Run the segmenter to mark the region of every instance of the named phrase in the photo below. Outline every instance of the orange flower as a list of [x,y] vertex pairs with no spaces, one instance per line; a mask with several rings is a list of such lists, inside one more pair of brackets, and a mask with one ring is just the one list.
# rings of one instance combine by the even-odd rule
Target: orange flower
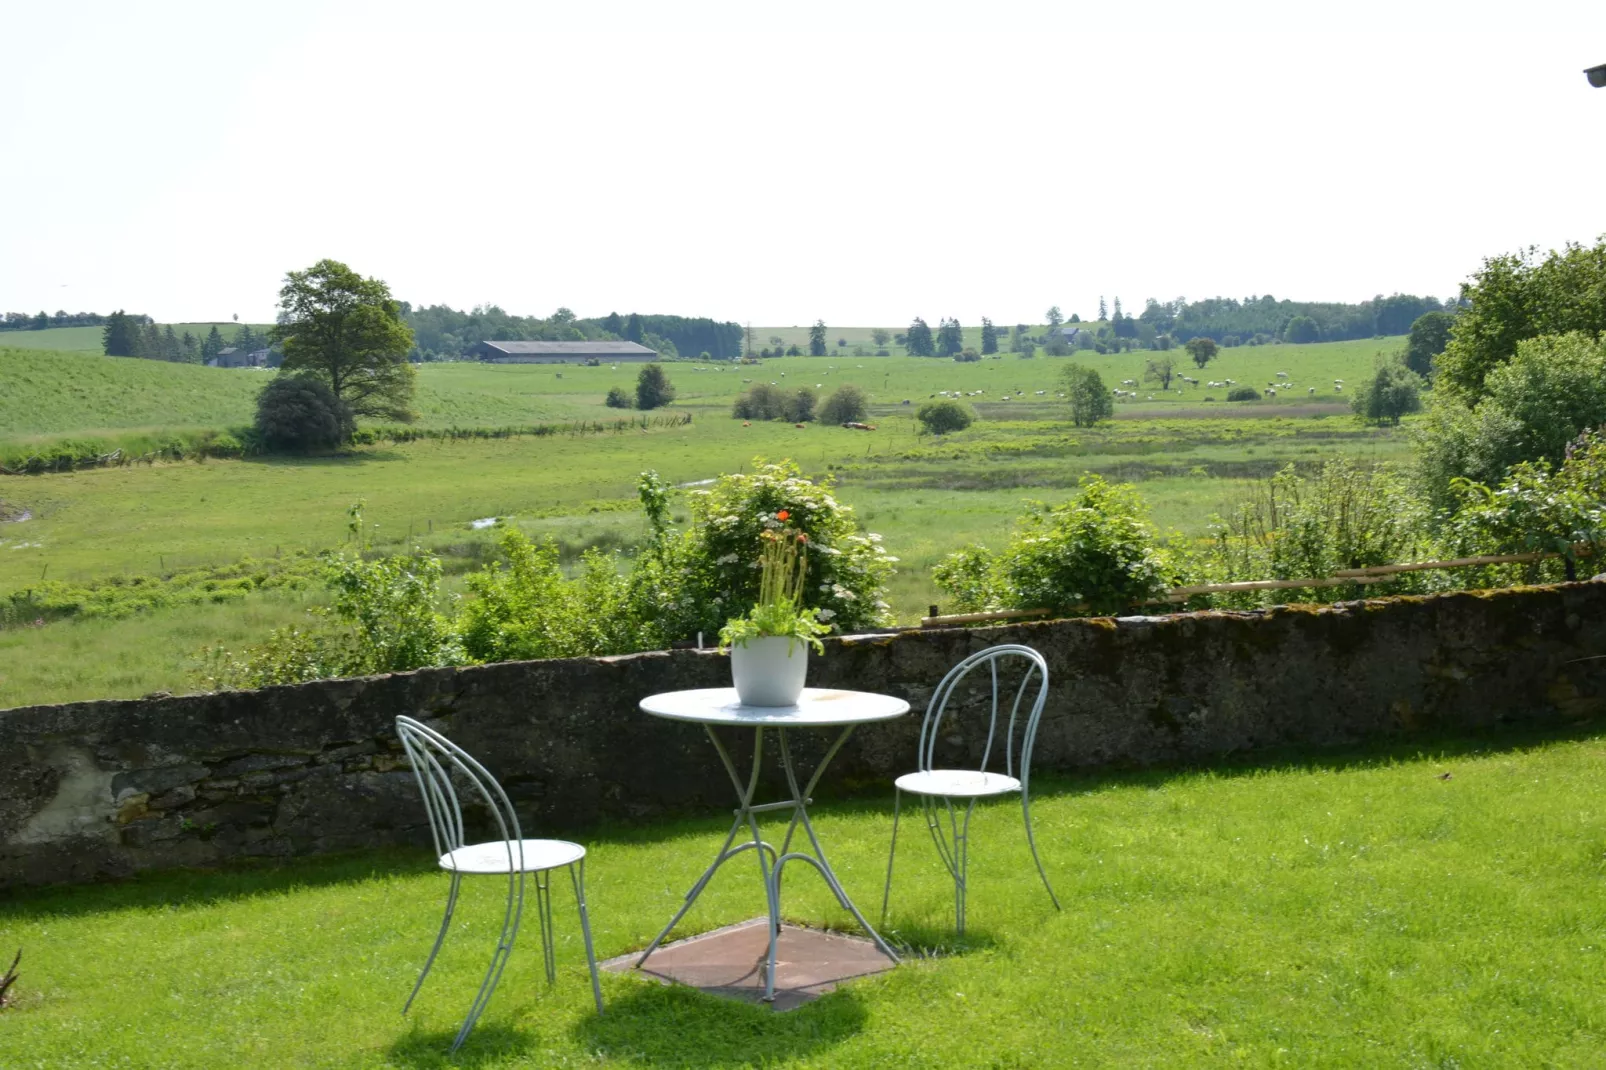
[[783,522],[789,519],[789,511],[783,509],[776,514],[776,519]]
[[796,537],[798,542],[806,544],[809,541],[806,533],[799,532]]

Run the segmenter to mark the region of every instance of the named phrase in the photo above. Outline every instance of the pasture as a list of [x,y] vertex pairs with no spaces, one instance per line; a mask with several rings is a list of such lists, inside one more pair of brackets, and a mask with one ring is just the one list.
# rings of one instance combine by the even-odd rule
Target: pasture
[[[752,365],[668,364],[679,397],[670,410],[692,413],[691,425],[612,433],[388,444],[317,458],[267,458],[98,469],[0,480],[1,515],[31,514],[25,522],[0,523],[0,596],[46,580],[86,582],[333,547],[345,537],[345,508],[363,499],[378,549],[433,548],[457,573],[487,558],[491,533],[469,529],[473,519],[496,516],[559,539],[569,560],[591,545],[627,551],[643,536],[633,483],[649,467],[676,484],[694,484],[749,465],[755,457],[796,459],[811,476],[836,478],[839,496],[900,560],[889,598],[900,621],[915,621],[938,596],[929,578],[930,566],[967,541],[1001,542],[1027,499],[1061,500],[1087,471],[1137,483],[1160,527],[1197,535],[1255,479],[1287,464],[1343,455],[1386,461],[1408,457],[1407,434],[1363,427],[1348,415],[1332,379],[1360,382],[1378,351],[1396,347],[1399,340],[1229,349],[1201,377],[1259,384],[1286,370],[1295,384],[1324,384],[1317,394],[1241,403],[1210,402],[1211,390],[1186,386],[1117,407],[1116,418],[1094,429],[1074,429],[1054,392],[1065,358],[987,360],[971,364],[907,358],[789,358]],[[166,414],[202,425],[235,407],[243,423],[264,372],[203,368],[97,356],[8,352],[6,406],[61,434],[105,427],[108,414],[127,410],[131,420],[160,420],[164,390],[172,390]],[[0,707],[54,699],[121,696],[188,687],[198,644],[182,641],[192,609],[160,610],[146,629],[113,622],[66,621],[4,634],[6,658],[36,661],[39,669],[0,676]],[[503,426],[547,420],[611,420],[623,414],[601,404],[610,386],[633,387],[637,367],[422,365],[418,405],[426,426]],[[730,401],[752,381],[829,391],[851,382],[871,396],[875,432],[732,419]],[[253,599],[254,625],[234,622],[244,606],[207,607],[207,629],[233,643],[248,642],[301,611],[279,594]],[[938,391],[963,394],[980,419],[966,432],[935,438],[920,434],[913,413]],[[69,651],[86,649],[89,635],[117,649],[117,671],[73,677]],[[1138,374],[1145,355],[1082,356],[1113,384]]]

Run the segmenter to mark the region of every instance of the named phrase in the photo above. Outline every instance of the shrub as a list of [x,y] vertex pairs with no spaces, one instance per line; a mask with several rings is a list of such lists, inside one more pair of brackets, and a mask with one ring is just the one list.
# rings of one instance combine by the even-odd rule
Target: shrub
[[934,569],[934,581],[965,611],[1043,608],[1058,616],[1119,613],[1134,605],[1157,598],[1168,587],[1168,577],[1141,499],[1131,485],[1116,485],[1092,475],[1082,477],[1079,493],[1070,501],[1052,508],[1041,504],[1020,518],[1006,550],[996,554],[974,545],[951,555]]
[[783,396],[781,418],[789,422],[796,423],[812,422],[815,418],[815,410],[818,398],[812,389],[804,387]]
[[323,381],[308,376],[279,375],[267,383],[259,393],[254,429],[268,450],[301,452],[332,448],[347,440],[354,429],[349,411]]
[[951,400],[942,400],[925,404],[917,411],[917,417],[926,432],[939,435],[962,430],[970,426],[974,419],[972,411],[966,406]]
[[868,399],[860,388],[851,384],[845,384],[834,391],[824,402],[820,412],[820,418],[822,422],[833,424],[842,424],[852,422],[863,422],[868,414]]
[[1449,483],[1459,477],[1494,487],[1509,467],[1523,461],[1559,462],[1572,439],[1586,428],[1606,423],[1606,336],[1596,340],[1576,332],[1526,340],[1518,344],[1515,357],[1490,371],[1483,385],[1487,395],[1470,408],[1454,393],[1438,396],[1418,439],[1418,467],[1424,490],[1441,508],[1455,505]]
[[1251,401],[1259,400],[1260,396],[1259,392],[1256,388],[1239,386],[1231,389],[1227,395],[1227,400],[1232,402]]
[[967,348],[956,354],[951,358],[956,362],[964,363],[980,361],[981,355],[975,350],[971,348]]
[[676,395],[675,390],[660,364],[652,363],[644,366],[639,373],[636,389],[636,407],[642,410],[651,410],[671,403]]
[[643,599],[657,598],[653,608],[664,631],[676,639],[690,639],[700,630],[710,641],[727,620],[745,615],[757,601],[761,533],[783,523],[775,518],[783,511],[788,514],[785,524],[807,535],[809,546],[805,607],[819,610],[818,618],[842,634],[881,627],[893,621],[884,594],[896,559],[884,553],[879,535],[861,533],[849,507],[835,500],[829,480],[816,483],[803,477],[794,462],[758,463],[752,473],[721,476],[711,489],[691,494],[692,527],[680,533],[663,529],[649,552]]
[[536,545],[515,527],[503,532],[498,542],[507,565],[497,562],[467,577],[469,590],[477,597],[465,604],[459,624],[464,650],[476,662],[615,654],[657,645],[660,637],[630,606],[630,581],[619,573],[612,556],[597,548],[586,551],[575,579],[566,579],[560,569],[558,547],[552,539]]
[[616,386],[610,389],[605,399],[606,406],[618,409],[628,409],[632,407],[633,400],[630,394],[621,387]]
[[1447,525],[1447,543],[1457,556],[1524,553],[1534,551],[1558,552],[1564,555],[1560,564],[1536,562],[1518,569],[1530,583],[1559,568],[1565,579],[1576,579],[1576,544],[1593,547],[1595,559],[1606,545],[1606,428],[1585,432],[1567,449],[1563,463],[1554,472],[1546,460],[1517,463],[1496,490],[1469,480],[1456,480],[1452,487],[1459,506]]
[[[1413,560],[1432,551],[1427,504],[1412,494],[1405,476],[1391,469],[1366,466],[1348,459],[1327,461],[1313,474],[1303,475],[1291,464],[1266,481],[1256,484],[1227,518],[1214,517],[1210,542],[1179,565],[1193,583],[1218,583],[1272,579],[1324,578],[1339,570]],[[1269,601],[1330,601],[1357,597],[1364,591],[1375,593],[1421,589],[1435,580],[1427,573],[1407,573],[1389,584],[1345,586],[1214,595],[1204,600],[1209,605],[1250,606]]]
[[750,420],[769,420],[779,418],[785,401],[784,394],[778,389],[767,384],[755,384],[735,399],[733,406],[733,417]]
[[1420,391],[1421,379],[1401,362],[1386,362],[1379,365],[1371,378],[1363,382],[1351,401],[1352,410],[1364,420],[1380,425],[1386,423],[1398,425],[1402,416],[1422,410]]

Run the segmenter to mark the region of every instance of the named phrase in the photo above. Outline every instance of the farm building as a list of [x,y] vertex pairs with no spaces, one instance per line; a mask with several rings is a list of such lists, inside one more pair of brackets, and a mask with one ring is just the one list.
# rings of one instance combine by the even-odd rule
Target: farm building
[[269,351],[266,347],[246,352],[233,347],[226,347],[218,352],[217,356],[212,360],[207,362],[210,366],[229,368],[248,367],[265,367],[268,363]]
[[589,360],[604,362],[647,362],[659,359],[655,351],[642,345],[625,341],[483,341],[470,350],[483,361],[497,363],[582,363]]

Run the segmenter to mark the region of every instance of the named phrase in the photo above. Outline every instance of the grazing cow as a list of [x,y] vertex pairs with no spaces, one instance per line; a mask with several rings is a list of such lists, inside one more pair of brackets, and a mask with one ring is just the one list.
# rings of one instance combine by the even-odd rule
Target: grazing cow
[[1316,388],[1311,386],[1308,390],[1308,394],[1312,396],[1316,393]]

